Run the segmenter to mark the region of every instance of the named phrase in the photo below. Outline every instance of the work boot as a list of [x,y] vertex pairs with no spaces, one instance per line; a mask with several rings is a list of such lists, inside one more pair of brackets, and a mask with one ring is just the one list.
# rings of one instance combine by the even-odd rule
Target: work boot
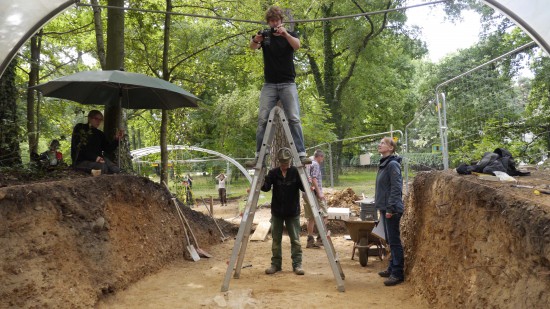
[[245,164],[244,162],[245,167],[250,168],[254,168],[256,165],[258,160],[257,156],[254,160],[245,161]]
[[308,235],[307,239],[307,243],[306,248],[318,248],[320,247],[315,244],[315,240],[313,236],[312,235]]
[[319,247],[323,246],[323,244],[322,240],[320,236],[317,236],[315,244],[318,248]]
[[298,275],[304,275],[305,273],[305,272],[302,267],[303,266],[299,265],[295,267],[294,268],[294,273]]
[[265,272],[266,274],[270,275],[275,273],[282,270],[281,269],[281,268],[276,267],[275,265],[271,265],[270,268],[266,269]]
[[387,278],[390,277],[391,273],[387,270],[382,271],[378,272],[378,275],[381,277]]
[[393,276],[393,275],[388,278],[388,279],[384,281],[384,285],[389,286],[393,286],[403,282],[405,280],[402,278],[398,278]]
[[303,165],[307,165],[312,163],[312,161],[309,157],[305,156],[300,156],[300,160]]

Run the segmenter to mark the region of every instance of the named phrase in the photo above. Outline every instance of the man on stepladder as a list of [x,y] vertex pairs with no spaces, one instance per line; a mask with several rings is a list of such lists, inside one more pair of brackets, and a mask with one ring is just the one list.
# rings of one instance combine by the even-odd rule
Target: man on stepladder
[[[328,213],[326,200],[323,193],[322,186],[322,174],[320,165],[324,160],[324,152],[318,148],[314,153],[312,164],[307,168],[308,172],[308,177],[310,181],[312,189],[319,206],[319,212],[323,220],[325,227],[328,221]],[[306,198],[304,197],[305,206],[304,207],[305,218],[307,219],[307,243],[306,248],[319,248],[323,245],[320,234],[315,241],[313,234],[315,223],[314,217],[311,208]]]
[[259,32],[251,38],[250,49],[262,49],[264,64],[264,74],[265,82],[261,90],[256,139],[257,144],[255,160],[244,163],[249,167],[256,166],[270,112],[280,99],[287,118],[292,137],[302,164],[308,164],[312,162],[306,155],[300,117],[300,108],[297,89],[295,82],[296,75],[293,60],[294,51],[300,48],[300,40],[295,32],[288,32],[283,25],[283,14],[281,8],[273,6],[267,10],[265,18],[270,28]]
[[271,211],[272,255],[270,268],[265,270],[265,274],[273,274],[282,270],[282,244],[283,226],[285,226],[291,242],[291,254],[293,271],[298,275],[304,275],[304,271],[302,267],[302,250],[299,237],[300,233],[300,190],[304,191],[298,170],[295,166],[290,166],[292,155],[290,149],[286,148],[280,148],[277,154],[277,159],[280,166],[270,170],[267,175],[261,188],[262,191],[267,192],[273,189],[271,205]]

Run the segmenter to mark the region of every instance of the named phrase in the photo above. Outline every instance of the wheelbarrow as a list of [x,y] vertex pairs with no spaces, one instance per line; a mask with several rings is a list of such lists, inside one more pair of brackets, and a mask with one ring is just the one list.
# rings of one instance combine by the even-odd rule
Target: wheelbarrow
[[369,250],[371,246],[375,246],[380,260],[384,260],[386,254],[386,250],[383,242],[379,237],[372,233],[373,228],[378,224],[374,221],[364,221],[351,219],[349,220],[344,220],[347,229],[354,244],[351,259],[354,260],[355,251],[358,250],[359,260],[361,266],[366,267],[368,260]]

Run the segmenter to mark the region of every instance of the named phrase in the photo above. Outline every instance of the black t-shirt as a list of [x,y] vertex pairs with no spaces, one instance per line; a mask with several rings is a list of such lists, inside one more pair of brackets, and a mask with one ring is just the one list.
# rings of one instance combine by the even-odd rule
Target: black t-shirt
[[[285,37],[271,35],[270,46],[265,46],[263,40],[261,44],[263,53],[264,65],[264,77],[266,83],[287,83],[294,82],[296,74],[293,60],[294,50]],[[287,32],[292,36],[298,38],[298,35],[294,32]]]

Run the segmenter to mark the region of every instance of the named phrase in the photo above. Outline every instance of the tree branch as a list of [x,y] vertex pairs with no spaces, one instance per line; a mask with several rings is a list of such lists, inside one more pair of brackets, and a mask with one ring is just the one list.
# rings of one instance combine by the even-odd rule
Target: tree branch
[[319,94],[319,96],[324,97],[325,93],[324,83],[323,82],[321,73],[318,65],[316,60],[315,59],[310,53],[311,52],[306,52],[306,57],[308,58],[315,82],[316,87]]
[[[386,28],[388,20],[387,19],[388,11],[384,15],[382,23],[379,29],[375,31],[373,23],[369,16],[365,16],[371,26],[371,30],[365,37],[361,45],[350,64],[349,68],[346,74],[339,83],[336,88],[335,95],[337,99],[341,98],[343,91],[345,87],[351,78],[355,69],[357,62],[359,59],[359,55],[366,47],[372,38],[376,37]],[[362,13],[366,13],[357,2],[356,0],[351,0],[359,9]],[[388,0],[385,9],[389,9],[391,7],[392,1]]]
[[206,46],[200,49],[185,57],[179,61],[169,69],[170,74],[180,65],[184,62],[211,48],[224,42],[229,39],[242,35],[246,34],[246,32],[241,32],[243,33],[238,33],[221,39],[208,46]]

